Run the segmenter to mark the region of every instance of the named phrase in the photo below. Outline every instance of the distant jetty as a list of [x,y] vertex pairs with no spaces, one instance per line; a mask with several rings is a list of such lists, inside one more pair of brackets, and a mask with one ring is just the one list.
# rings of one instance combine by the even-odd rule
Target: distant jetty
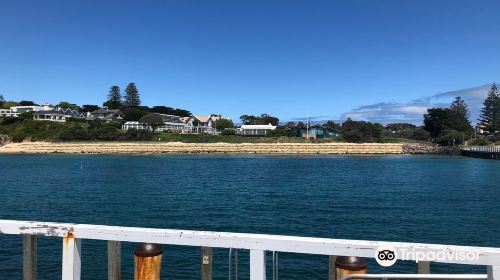
[[404,143],[366,143],[362,144],[348,143],[241,143],[237,144],[229,143],[191,143],[169,142],[165,143],[143,142],[32,142],[23,142],[21,143],[10,143],[0,147],[0,153],[10,153],[17,154],[21,153],[34,154],[56,153],[75,154],[206,154],[210,153],[217,154],[354,154],[405,154]]

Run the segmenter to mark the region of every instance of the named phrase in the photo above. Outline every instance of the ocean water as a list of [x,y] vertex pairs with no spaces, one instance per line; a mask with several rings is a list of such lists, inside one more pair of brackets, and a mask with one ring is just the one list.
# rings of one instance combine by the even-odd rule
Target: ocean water
[[[500,247],[500,161],[455,157],[425,156],[265,156],[215,155],[109,156],[77,155],[0,155],[0,219],[29,220],[182,229],[259,233],[336,238],[413,242]],[[328,279],[328,256],[279,253],[279,275],[281,279]],[[200,248],[164,245],[165,253],[162,268],[162,279],[199,279],[200,259]],[[0,279],[22,279],[22,244],[20,236],[0,234]],[[106,279],[106,241],[82,240],[82,279]],[[58,238],[39,238],[39,279],[60,279],[62,240]],[[214,249],[214,279],[228,279],[228,249]],[[122,279],[133,279],[133,243],[122,243]],[[432,264],[431,271],[436,272],[486,273],[485,267]],[[369,259],[369,272],[416,272],[416,263],[400,262],[389,268],[382,268]],[[248,251],[239,250],[239,279],[248,279]],[[268,279],[272,278],[271,267],[268,262]]]

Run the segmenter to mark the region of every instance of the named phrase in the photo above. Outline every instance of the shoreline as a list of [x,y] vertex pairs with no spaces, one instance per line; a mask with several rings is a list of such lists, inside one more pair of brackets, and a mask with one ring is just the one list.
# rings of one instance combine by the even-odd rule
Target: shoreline
[[20,143],[10,143],[0,147],[0,154],[49,154],[53,153],[74,154],[275,154],[280,155],[295,154],[356,155],[406,154],[404,147],[405,143],[365,143],[361,144],[351,143],[240,143],[236,144],[230,143],[208,143],[154,142],[24,142]]

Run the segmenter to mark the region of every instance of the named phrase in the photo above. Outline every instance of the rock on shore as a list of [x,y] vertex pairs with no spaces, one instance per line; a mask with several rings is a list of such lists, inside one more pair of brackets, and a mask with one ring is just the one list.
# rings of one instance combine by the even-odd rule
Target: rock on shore
[[461,154],[461,150],[455,147],[448,147],[436,145],[420,144],[404,144],[403,147],[403,152],[406,154],[425,154],[446,155],[457,156]]

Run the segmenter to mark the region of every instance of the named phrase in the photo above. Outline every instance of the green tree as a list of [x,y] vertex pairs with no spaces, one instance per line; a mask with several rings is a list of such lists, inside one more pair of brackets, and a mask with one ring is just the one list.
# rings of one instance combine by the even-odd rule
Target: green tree
[[122,105],[121,100],[122,96],[121,95],[120,87],[115,85],[111,87],[108,93],[107,101],[104,104],[104,106],[106,106],[110,109],[119,109],[121,106]]
[[288,134],[287,130],[283,127],[278,127],[274,130],[269,130],[266,135],[266,137],[283,137],[288,136]]
[[61,101],[57,106],[60,108],[66,109],[70,109],[78,111],[82,110],[81,109],[78,105],[64,101]]
[[234,128],[234,123],[229,119],[220,119],[215,122],[215,127],[216,127],[218,131],[222,131],[226,129]]
[[460,115],[468,119],[470,117],[469,112],[469,108],[468,106],[463,99],[459,96],[455,98],[455,99],[450,106],[450,109]]
[[5,109],[9,109],[11,107],[20,105],[19,104],[19,103],[12,101],[6,101],[4,102],[2,107]]
[[82,111],[85,112],[91,112],[95,111],[99,109],[99,106],[97,105],[91,105],[87,104],[82,106]]
[[159,127],[163,125],[165,125],[161,116],[157,114],[147,114],[139,119],[139,122],[143,124],[145,124],[151,128],[153,132]]
[[480,124],[487,133],[491,135],[495,134],[496,132],[500,130],[500,93],[495,83],[494,83],[489,91],[487,96],[483,103],[479,120]]
[[416,126],[412,124],[408,123],[393,123],[385,125],[386,130],[389,135],[404,138],[411,138],[413,133],[416,128]]
[[139,107],[141,103],[139,93],[134,83],[129,83],[125,91],[124,104],[127,107],[134,108]]
[[36,106],[37,104],[32,101],[28,101],[25,100],[21,101],[19,103],[20,106]]
[[123,113],[124,113],[124,119],[127,121],[137,121],[143,116],[147,115],[148,113],[147,111],[137,108],[126,108]]
[[427,114],[424,114],[424,127],[430,134],[432,138],[438,137],[441,133],[443,131],[448,127],[448,123],[450,114],[449,113],[450,109],[444,108],[431,108],[427,110]]
[[431,139],[430,133],[426,130],[423,128],[418,128],[413,131],[412,136],[413,139],[423,141],[427,141]]
[[279,122],[279,119],[268,114],[261,114],[260,116],[246,115],[244,115],[240,116],[240,119],[244,125],[264,125],[271,124],[275,126],[277,126]]
[[323,124],[323,127],[331,130],[336,130],[340,131],[342,128],[343,127],[339,124],[334,122],[335,121],[328,120],[327,122]]
[[349,118],[342,124],[342,135],[345,140],[349,142],[359,143],[370,142],[381,142],[383,139],[383,125],[376,123],[374,124],[369,122],[361,121],[354,121]]
[[1,93],[0,96],[0,108],[2,108],[5,102],[5,99],[3,95]]

